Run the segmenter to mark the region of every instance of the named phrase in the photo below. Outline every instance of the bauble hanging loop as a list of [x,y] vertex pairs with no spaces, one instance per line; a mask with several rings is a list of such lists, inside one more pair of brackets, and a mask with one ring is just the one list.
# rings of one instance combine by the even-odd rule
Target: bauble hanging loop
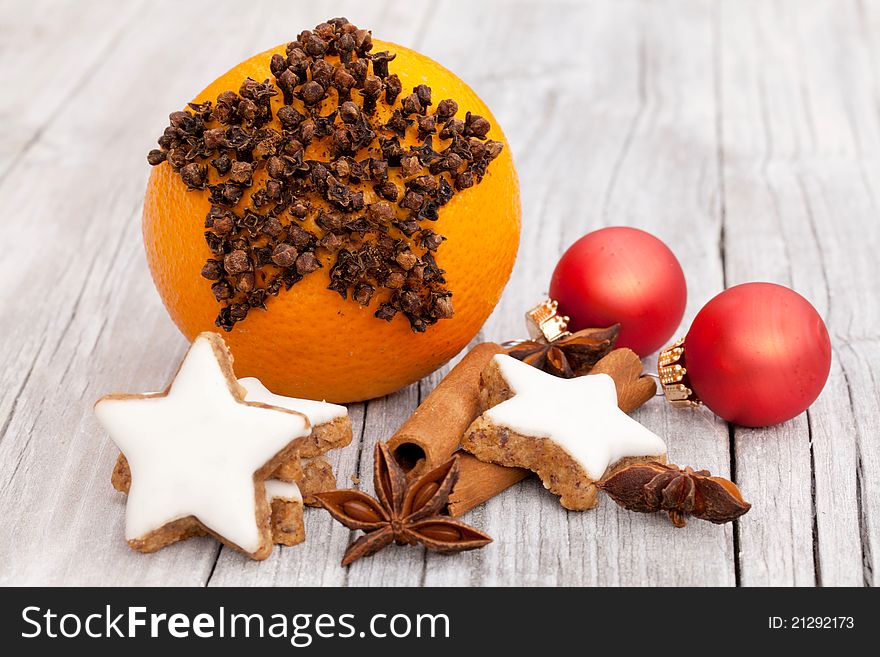
[[571,335],[568,329],[569,317],[558,314],[558,302],[548,298],[536,305],[525,314],[526,326],[531,339],[550,343],[556,340]]
[[676,406],[693,406],[701,403],[694,393],[688,378],[685,362],[684,339],[681,338],[667,348],[661,351],[658,358],[658,372],[662,389],[667,401]]

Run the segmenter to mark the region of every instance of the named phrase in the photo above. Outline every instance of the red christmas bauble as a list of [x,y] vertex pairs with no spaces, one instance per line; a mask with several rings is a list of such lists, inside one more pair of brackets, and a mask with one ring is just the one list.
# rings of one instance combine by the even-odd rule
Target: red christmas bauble
[[626,227],[609,227],[592,232],[579,239],[563,254],[552,275],[549,293],[559,304],[559,312],[570,317],[569,330],[574,331],[592,327],[603,327],[618,323],[622,326],[616,346],[630,348],[641,356],[648,355],[666,344],[677,329],[684,314],[687,296],[686,283],[682,269],[674,254],[661,240],[642,230]]
[[771,283],[746,283],[726,290],[709,301],[696,316],[684,342],[685,367],[693,392],[709,409],[730,422],[751,427],[766,426],[786,421],[806,410],[819,395],[828,377],[831,361],[830,339],[824,321],[809,302],[791,289]]

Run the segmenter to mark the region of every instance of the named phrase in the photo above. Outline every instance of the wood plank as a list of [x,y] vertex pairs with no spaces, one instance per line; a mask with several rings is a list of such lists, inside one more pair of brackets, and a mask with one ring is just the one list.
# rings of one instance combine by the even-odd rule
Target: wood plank
[[101,62],[119,45],[119,41],[133,26],[134,19],[144,8],[143,2],[114,3],[108,0],[85,3],[55,3],[50,0],[36,0],[27,3],[11,2],[0,11],[0,29],[4,37],[0,40],[0,84],[4,90],[0,100],[0,118],[4,126],[0,139],[0,184],[16,160],[32,146],[48,124],[64,116],[65,106],[71,96],[94,75]]
[[[318,585],[395,586],[419,585],[424,567],[424,556],[421,550],[391,550],[343,569],[339,564],[346,547],[357,535],[334,522],[324,510],[307,509],[305,518],[307,535],[306,543],[291,548],[277,549],[266,563],[255,563],[228,549],[222,549],[209,582],[210,586],[247,585],[297,586]],[[318,6],[285,3],[273,6],[275,20],[265,23],[256,38],[262,43],[255,50],[294,39],[298,33],[334,15],[344,15],[357,25],[374,29],[375,37],[417,46],[431,13],[427,5],[383,5],[349,2],[341,5],[337,2]],[[419,404],[419,387],[416,383],[392,395],[363,404],[349,405],[355,433],[354,444],[329,456],[340,487],[352,487],[351,475],[359,477],[358,487],[372,493],[372,473],[373,451],[376,441],[388,439]],[[380,24],[388,29],[377,29]]]
[[[779,426],[764,430],[736,429],[737,474],[754,499],[754,521],[741,523],[741,578],[744,585],[857,585],[871,580],[870,569],[862,567],[871,543],[876,543],[877,496],[865,496],[864,487],[877,472],[878,449],[867,446],[854,411],[866,391],[852,388],[852,378],[870,378],[870,361],[845,357],[865,333],[876,336],[878,268],[871,258],[852,256],[858,242],[877,243],[876,212],[863,172],[878,170],[865,164],[876,162],[878,137],[873,90],[862,83],[870,77],[871,54],[863,42],[850,36],[860,31],[858,12],[853,4],[813,2],[804,8],[790,3],[728,3],[722,9],[722,122],[726,200],[725,259],[728,286],[749,280],[767,280],[789,285],[808,298],[826,319],[832,336],[834,363],[827,389],[808,413]],[[875,391],[866,408],[860,407],[862,423],[877,423]]]
[[[521,255],[501,303],[483,330],[489,339],[501,340],[523,336],[522,313],[546,292],[550,274],[562,250],[579,236],[602,225],[629,224],[650,229],[675,247],[692,284],[688,318],[721,282],[721,269],[717,246],[719,225],[713,84],[711,16],[701,3],[652,4],[568,4],[486,8],[485,18],[462,26],[461,42],[474,44],[455,69],[475,86],[500,119],[513,148],[522,182],[524,225]],[[695,522],[684,531],[675,531],[664,518],[627,513],[605,500],[598,510],[582,513],[567,512],[535,480],[522,483],[464,517],[496,538],[488,548],[451,559],[430,555],[427,584],[527,585],[734,584],[732,531]],[[729,458],[726,427],[712,418],[674,410],[657,399],[637,415],[640,421],[667,438],[672,459],[727,474]],[[509,48],[519,25],[529,25],[528,34],[554,33],[553,43],[529,40],[529,48]],[[558,43],[578,44],[577,48],[558,48]],[[487,35],[481,29],[488,23],[494,26]]]
[[[790,286],[788,241],[778,231],[781,213],[778,195],[773,191],[766,165],[769,155],[756,145],[762,143],[756,128],[772,130],[767,121],[785,122],[783,105],[769,97],[782,93],[763,77],[776,72],[781,83],[790,71],[779,72],[778,51],[787,51],[788,40],[775,48],[764,40],[770,39],[768,32],[753,25],[752,6],[725,6],[720,21],[721,36],[720,70],[721,124],[723,156],[725,284],[729,286],[749,280],[773,280]],[[734,428],[737,477],[753,507],[740,526],[740,578],[743,585],[805,585],[814,583],[812,523],[810,439],[806,415],[785,424],[762,430]],[[762,154],[756,159],[746,157],[752,148]],[[763,146],[776,150],[777,144]]]
[[880,417],[877,391],[878,337],[877,328],[880,317],[880,266],[873,257],[853,257],[853,245],[863,240],[865,244],[880,244],[877,192],[880,187],[876,156],[867,162],[810,163],[799,176],[804,193],[804,206],[820,252],[816,258],[797,259],[794,271],[805,281],[816,281],[819,309],[827,318],[834,351],[831,377],[824,393],[808,413],[813,446],[817,534],[817,582],[823,585],[875,585],[880,534],[880,449],[874,436]]
[[[6,17],[15,16],[14,22],[7,18],[3,22],[4,39],[0,39],[0,82],[6,90],[0,99],[0,115],[6,128],[0,136],[0,187],[24,150],[34,145],[40,133],[58,112],[57,100],[70,98],[77,85],[94,74],[93,66],[108,45],[122,34],[133,11],[143,7],[140,3],[129,3],[103,23],[100,34],[95,33],[98,17],[109,8],[109,3],[98,3],[85,8],[66,6],[50,11],[47,3],[40,0],[23,6],[10,7],[0,15]],[[0,426],[5,425],[20,393],[22,382],[27,379],[42,341],[39,333],[6,354],[6,366],[0,374]],[[20,228],[23,233],[10,235],[22,258],[31,255],[25,247],[36,242],[26,233],[29,216],[19,213],[18,221],[6,222],[10,230]],[[10,284],[22,275],[22,262],[16,258],[4,258],[0,267],[5,265],[4,274],[12,276]],[[0,293],[0,301],[7,305],[13,296],[21,297],[20,288],[5,287]],[[76,57],[59,58],[46,56],[53,48],[78,53]],[[6,207],[28,207],[34,202],[30,197],[21,195],[17,204]],[[40,203],[40,196],[31,185],[26,191]]]
[[[122,542],[123,501],[110,487],[108,476],[117,453],[91,414],[91,404],[99,395],[116,390],[135,391],[165,386],[186,345],[162,309],[145,268],[140,241],[140,206],[147,169],[143,154],[164,123],[163,115],[205,81],[207,71],[218,69],[215,41],[229,27],[203,2],[151,4],[138,21],[141,29],[103,61],[92,77],[67,100],[64,122],[51,123],[13,168],[0,191],[0,207],[28,209],[6,216],[7,239],[17,247],[0,265],[7,284],[0,295],[5,311],[0,319],[3,342],[3,433],[0,439],[0,513],[9,520],[0,540],[4,563],[0,578],[4,584],[201,584],[207,579],[218,547],[208,540],[189,541],[146,559],[134,553]],[[240,59],[253,45],[232,32],[225,36],[226,56]],[[183,43],[190,39],[185,58],[167,43]],[[263,17],[249,15],[256,25]]]

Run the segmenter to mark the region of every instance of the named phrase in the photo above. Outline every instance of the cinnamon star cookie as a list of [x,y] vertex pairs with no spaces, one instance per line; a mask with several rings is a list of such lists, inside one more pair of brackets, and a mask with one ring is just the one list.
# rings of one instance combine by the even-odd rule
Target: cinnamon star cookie
[[[255,377],[238,378],[238,383],[245,391],[244,401],[261,403],[301,413],[309,419],[312,431],[308,441],[299,441],[296,451],[283,461],[273,473],[271,478],[297,484],[306,505],[315,505],[314,494],[336,488],[336,479],[331,466],[321,455],[333,449],[338,449],[349,445],[352,439],[352,429],[346,406],[324,402],[288,397],[272,393]],[[128,493],[131,478],[128,464],[124,454],[119,454],[111,480],[114,487],[121,492]]]
[[245,401],[246,390],[236,381],[232,368],[232,357],[219,334],[203,332],[195,339],[168,390],[164,393],[107,395],[95,404],[96,415],[127,459],[131,477],[126,510],[126,538],[131,548],[150,553],[173,542],[206,532],[235,549],[255,559],[265,559],[273,549],[271,506],[276,498],[297,504],[298,490],[271,485],[267,494],[265,482],[280,464],[309,439],[313,430],[305,414],[263,403]]
[[330,463],[320,456],[333,449],[337,449],[350,445],[352,438],[352,427],[346,406],[319,401],[288,397],[273,393],[264,386],[259,379],[248,377],[237,380],[246,390],[246,401],[259,402],[299,412],[308,418],[312,426],[312,436],[298,448],[294,457],[287,460],[273,473],[273,478],[296,483],[300,486],[306,505],[315,506],[314,494],[335,489],[337,485]]
[[508,466],[524,467],[537,473],[547,489],[560,496],[561,505],[573,511],[596,507],[598,490],[595,484],[624,465],[639,461],[666,461],[666,446],[661,438],[619,410],[614,380],[606,374],[589,375],[568,379],[558,378],[506,355],[500,354],[494,357],[481,375],[481,393],[485,412],[471,424],[462,440],[462,447],[481,460]]

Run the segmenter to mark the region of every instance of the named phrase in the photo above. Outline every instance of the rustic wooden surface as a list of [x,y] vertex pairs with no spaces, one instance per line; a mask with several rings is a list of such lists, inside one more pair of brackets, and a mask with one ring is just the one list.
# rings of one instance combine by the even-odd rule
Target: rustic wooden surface
[[[571,2],[235,2],[231,0],[54,3],[49,0],[0,0],[0,188],[4,252],[0,260],[0,580],[4,584],[356,585],[874,585],[880,569],[880,264],[880,3],[867,0]],[[683,330],[704,302],[726,286],[754,279],[790,284],[812,301],[828,321],[834,348],[834,364],[825,392],[807,414],[765,431],[730,427],[706,411],[682,412],[653,399],[636,417],[668,440],[671,459],[735,477],[755,507],[736,524],[720,527],[696,521],[677,531],[660,517],[624,513],[606,499],[595,512],[568,513],[534,481],[525,482],[470,513],[466,519],[497,539],[488,549],[447,558],[408,549],[389,550],[344,570],[337,564],[352,535],[320,511],[307,511],[308,542],[255,564],[207,539],[190,540],[150,556],[135,554],[122,541],[124,499],[110,488],[109,475],[116,451],[91,414],[92,401],[105,392],[155,390],[166,384],[186,346],[167,317],[149,279],[140,242],[139,218],[149,150],[171,111],[232,64],[334,15],[344,15],[382,38],[414,46],[459,73],[490,104],[510,139],[522,182],[524,225],[520,257],[504,298],[479,337],[500,340],[522,336],[521,312],[544,293],[552,266],[564,247],[590,229],[613,224],[637,225],[671,243],[686,271],[690,294]],[[443,371],[388,398],[351,406],[356,443],[331,457],[341,483],[360,472],[367,488],[372,445],[389,437],[443,375]]]

